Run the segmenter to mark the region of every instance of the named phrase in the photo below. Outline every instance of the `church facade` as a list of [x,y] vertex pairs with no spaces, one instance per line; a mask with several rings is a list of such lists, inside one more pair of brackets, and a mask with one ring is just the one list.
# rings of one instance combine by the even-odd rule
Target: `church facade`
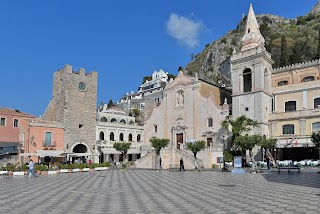
[[186,76],[180,71],[178,75],[164,90],[164,97],[162,102],[159,106],[155,106],[151,114],[146,116],[144,127],[144,143],[146,147],[150,145],[150,137],[170,139],[169,147],[161,150],[161,155],[163,168],[168,168],[170,164],[178,164],[181,157],[184,159],[186,168],[194,168],[194,160],[192,151],[186,150],[185,142],[190,142],[204,140],[206,143],[206,147],[203,151],[199,152],[197,156],[202,163],[203,167],[207,168],[211,168],[213,164],[217,164],[217,158],[223,156],[223,145],[221,123],[229,114],[229,106],[226,101],[231,98],[231,92],[225,89],[217,87],[195,77]]

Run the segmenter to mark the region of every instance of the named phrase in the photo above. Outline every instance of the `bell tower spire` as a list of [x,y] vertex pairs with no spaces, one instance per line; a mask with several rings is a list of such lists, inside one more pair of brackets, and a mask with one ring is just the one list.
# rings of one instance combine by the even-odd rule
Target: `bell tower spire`
[[249,10],[247,18],[246,29],[245,34],[242,39],[241,50],[242,51],[257,47],[258,46],[263,46],[264,48],[265,41],[264,37],[261,34],[259,28],[254,11],[253,12],[252,4],[250,4]]

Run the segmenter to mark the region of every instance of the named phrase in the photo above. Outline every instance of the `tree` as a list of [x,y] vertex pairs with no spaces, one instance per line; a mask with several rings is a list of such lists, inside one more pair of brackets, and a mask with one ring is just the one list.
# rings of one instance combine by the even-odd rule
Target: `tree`
[[[278,140],[274,138],[266,139],[263,138],[261,142],[259,144],[260,147],[265,150],[266,153],[268,149],[271,154],[271,152],[275,146],[277,141]],[[264,156],[266,155],[264,154],[263,154]]]
[[160,150],[165,147],[169,144],[169,139],[162,139],[156,138],[152,138],[148,141],[150,141],[153,148],[154,147],[156,150],[156,152],[159,156],[160,154]]
[[280,63],[280,67],[285,66],[289,64],[289,57],[287,43],[285,35],[282,35],[281,40],[281,48]]
[[318,148],[319,157],[320,159],[320,132],[316,133],[313,132],[311,137],[311,141],[316,145],[314,146]]
[[114,105],[112,99],[110,99],[108,104],[107,105],[108,108],[113,106]]
[[[127,151],[130,149],[131,143],[125,142],[117,142],[113,144],[113,148],[114,148],[118,151],[122,153],[123,157],[123,162],[126,163],[126,159]],[[124,165],[125,167],[125,164]]]
[[235,141],[236,138],[241,135],[250,131],[253,127],[257,127],[258,125],[257,121],[253,120],[252,119],[247,117],[244,115],[243,115],[239,117],[235,119],[237,120],[232,121],[227,118],[223,121],[222,120],[221,125],[224,129],[229,130],[231,125],[232,129],[231,127],[232,134],[231,143],[233,145]]
[[195,160],[196,158],[197,152],[198,152],[205,148],[205,143],[206,145],[205,141],[197,141],[193,143],[191,142],[186,143],[187,149],[193,152],[194,156]]

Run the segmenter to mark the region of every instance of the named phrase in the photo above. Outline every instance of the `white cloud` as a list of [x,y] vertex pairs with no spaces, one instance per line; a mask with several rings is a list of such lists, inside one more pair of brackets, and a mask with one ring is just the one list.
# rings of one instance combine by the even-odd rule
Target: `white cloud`
[[180,42],[186,45],[191,48],[192,48],[198,45],[200,41],[199,39],[199,35],[201,30],[205,29],[205,26],[200,22],[202,21],[195,21],[188,18],[181,16],[176,15],[178,14],[172,13],[171,14],[166,24],[167,31],[168,35],[176,39]]

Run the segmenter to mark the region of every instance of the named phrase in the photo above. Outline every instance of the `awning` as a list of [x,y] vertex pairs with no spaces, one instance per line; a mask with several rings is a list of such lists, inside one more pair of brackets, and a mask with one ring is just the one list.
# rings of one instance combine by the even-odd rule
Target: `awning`
[[128,154],[139,154],[142,152],[138,149],[129,149],[127,153]]
[[20,156],[28,156],[26,157],[33,156],[39,156],[39,154],[35,153],[21,153]]
[[122,153],[118,151],[114,148],[103,148],[102,151],[104,154],[120,154]]
[[43,157],[47,156],[52,157],[56,157],[61,156],[59,155],[65,152],[62,150],[36,150],[37,154],[37,156]]
[[[69,155],[71,157],[79,157],[90,156],[93,154],[91,153],[68,153],[67,155]],[[63,154],[66,155],[65,153]]]

